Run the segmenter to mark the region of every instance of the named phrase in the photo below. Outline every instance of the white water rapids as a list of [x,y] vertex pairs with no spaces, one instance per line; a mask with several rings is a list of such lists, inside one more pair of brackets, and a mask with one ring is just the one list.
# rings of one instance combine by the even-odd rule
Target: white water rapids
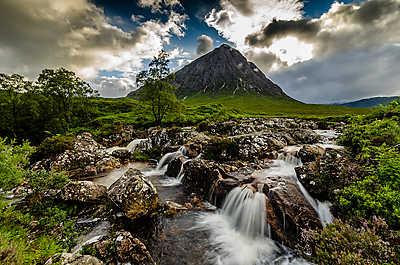
[[[270,229],[266,222],[267,218],[265,205],[266,199],[264,194],[247,187],[237,187],[230,192],[225,199],[222,209],[213,213],[207,212],[201,212],[196,215],[188,215],[187,222],[193,223],[192,231],[198,234],[198,230],[207,232],[208,238],[207,242],[203,242],[202,246],[207,245],[207,264],[220,265],[305,265],[310,264],[304,260],[294,257],[290,252],[270,238]],[[311,197],[307,191],[299,181],[295,172],[295,167],[301,165],[301,161],[290,153],[297,152],[300,147],[293,147],[289,146],[279,155],[278,159],[274,160],[271,167],[261,172],[258,180],[261,184],[263,179],[274,176],[286,177],[294,181],[298,186],[305,198],[318,214],[322,224],[325,225],[331,222],[333,218],[329,210],[330,203],[326,202],[320,202]],[[184,161],[176,178],[171,178],[165,175],[169,163],[175,158],[186,155],[186,149],[182,146],[178,151],[165,154],[154,169],[142,169],[143,174],[149,177],[159,178],[157,182],[171,190],[171,194],[176,194],[179,187],[172,187],[180,185],[185,175],[184,166],[190,159]],[[128,149],[131,153],[143,139],[137,139],[126,147],[119,147],[115,149]],[[108,185],[117,179],[119,174],[123,174],[124,168],[110,173]],[[336,136],[324,131],[321,135],[334,138]],[[325,141],[324,145],[334,146],[331,141]]]

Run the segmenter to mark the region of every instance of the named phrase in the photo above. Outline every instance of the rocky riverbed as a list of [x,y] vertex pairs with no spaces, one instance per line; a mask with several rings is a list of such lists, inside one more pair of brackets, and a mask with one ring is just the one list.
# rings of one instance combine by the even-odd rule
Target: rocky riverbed
[[[66,171],[73,181],[55,194],[59,200],[80,205],[76,225],[82,233],[71,252],[51,259],[47,265],[62,259],[65,264],[219,264],[229,265],[276,264],[308,264],[304,250],[303,233],[308,230],[320,229],[334,219],[335,210],[330,208],[329,198],[345,184],[340,176],[347,173],[356,178],[358,167],[341,147],[334,144],[342,123],[324,129],[315,121],[295,119],[272,118],[268,119],[247,119],[202,125],[198,127],[160,129],[155,127],[139,133],[128,127],[123,135],[114,135],[96,142],[89,133],[82,133],[75,138],[73,148],[54,157],[37,162],[33,167]],[[139,155],[146,158],[144,162],[135,161]]]

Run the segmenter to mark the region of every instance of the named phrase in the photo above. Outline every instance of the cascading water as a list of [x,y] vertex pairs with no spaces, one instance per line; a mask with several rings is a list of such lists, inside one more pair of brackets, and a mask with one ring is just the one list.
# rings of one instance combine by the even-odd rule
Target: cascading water
[[178,177],[176,177],[180,184],[181,182],[182,184],[182,181],[185,175],[184,172],[184,165],[193,160],[197,160],[201,158],[201,154],[198,155],[198,156],[192,159],[188,159],[181,164],[181,167],[179,172],[177,176]]
[[166,167],[169,163],[170,162],[174,159],[180,156],[184,156],[186,153],[186,148],[183,146],[181,146],[178,151],[165,154],[160,160],[158,164],[156,169],[159,170],[160,170]]
[[324,226],[332,222],[333,221],[333,217],[331,213],[329,207],[332,205],[328,202],[321,202],[313,198],[304,187],[297,177],[297,175],[295,171],[295,167],[300,166],[302,164],[300,159],[290,154],[279,154],[278,159],[274,161],[273,165],[265,171],[266,176],[283,176],[292,177],[296,182],[300,190],[305,198],[317,213],[322,224]]
[[308,264],[307,262],[293,258],[288,254],[280,255],[280,249],[273,240],[265,236],[266,228],[266,199],[264,194],[260,192],[256,192],[252,189],[247,187],[238,187],[229,192],[225,200],[222,209],[217,213],[212,214],[208,213],[199,215],[196,228],[209,232],[209,241],[211,248],[207,254],[210,263],[217,265],[258,265],[281,264],[291,264],[295,265]]
[[137,146],[145,141],[148,141],[148,139],[135,139],[132,141],[125,147],[113,146],[115,147],[107,148],[106,151],[107,153],[112,154],[114,151],[119,150],[127,150],[129,152],[133,153],[136,149]]
[[222,212],[229,217],[234,227],[245,235],[252,237],[257,237],[264,236],[265,228],[266,215],[265,214],[265,194],[258,192],[254,192],[248,188],[244,188],[236,187],[229,193],[223,205]]

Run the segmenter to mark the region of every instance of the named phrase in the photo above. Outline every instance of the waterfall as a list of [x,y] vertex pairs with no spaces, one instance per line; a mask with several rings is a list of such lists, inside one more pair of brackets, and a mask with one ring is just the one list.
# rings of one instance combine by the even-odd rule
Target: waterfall
[[[270,228],[266,223],[266,210],[265,206],[266,200],[264,193],[254,191],[250,188],[246,187],[236,187],[228,194],[220,211],[216,213],[203,213],[198,216],[196,229],[197,228],[208,232],[211,248],[206,254],[209,260],[210,264],[219,265],[242,265],[291,264],[291,265],[310,264],[302,260],[294,258],[286,253],[282,254],[280,249],[270,237]],[[257,188],[262,189],[262,185]],[[264,233],[267,233],[267,238]]]
[[260,237],[264,236],[266,219],[265,204],[266,199],[264,194],[259,192],[255,192],[248,188],[244,188],[236,187],[229,193],[223,205],[222,210],[222,214],[226,215],[231,221],[233,226],[245,235],[252,237]]
[[143,142],[149,140],[147,139],[135,139],[129,143],[126,147],[122,147],[116,146],[109,148],[106,149],[106,151],[108,154],[112,154],[114,151],[119,150],[126,150],[132,153],[135,151],[137,146]]
[[197,160],[201,158],[201,154],[198,155],[198,156],[192,159],[188,159],[181,164],[181,167],[179,172],[177,176],[178,181],[179,181],[181,184],[185,174],[184,173],[184,165],[189,162],[193,160]]
[[168,153],[163,156],[158,163],[156,170],[161,170],[167,166],[172,160],[180,156],[182,156],[186,155],[186,148],[183,146],[181,146],[178,151]]
[[319,218],[322,225],[325,226],[333,221],[333,217],[331,213],[329,207],[332,205],[328,202],[321,202],[311,196],[299,180],[295,171],[294,168],[302,165],[301,160],[298,158],[290,154],[281,154],[278,156],[278,160],[275,160],[271,168],[266,171],[268,175],[285,176],[292,177],[295,181],[306,200],[311,205],[318,215]]
[[137,146],[143,142],[147,140],[148,139],[136,139],[132,141],[126,146],[126,148],[127,150],[132,153],[135,151]]

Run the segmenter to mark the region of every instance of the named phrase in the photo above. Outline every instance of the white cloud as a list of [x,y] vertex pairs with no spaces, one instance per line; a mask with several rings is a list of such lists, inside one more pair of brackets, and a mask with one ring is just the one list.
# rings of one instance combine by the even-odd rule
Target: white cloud
[[[59,1],[47,0],[39,0],[31,2],[28,9],[24,1],[2,0],[0,4],[0,47],[0,72],[23,74],[33,79],[44,68],[66,67],[74,71],[87,80],[92,80],[96,83],[105,84],[105,80],[110,83],[111,78],[104,78],[103,82],[98,82],[99,71],[120,71],[126,74],[126,78],[133,78],[135,73],[142,69],[144,60],[150,59],[169,42],[172,35],[184,36],[186,16],[174,12],[170,12],[169,19],[165,23],[155,20],[145,21],[132,31],[125,31],[117,26],[111,25],[103,10],[86,0]],[[121,87],[132,88],[132,83],[126,80],[119,82]],[[117,88],[116,95],[122,90]]]
[[205,21],[209,26],[213,27],[223,36],[236,44],[239,49],[244,50],[248,47],[245,42],[245,37],[249,34],[259,31],[264,26],[270,23],[274,18],[284,20],[297,19],[301,18],[303,3],[297,0],[250,0],[240,1],[220,0],[221,10],[214,9],[206,16]]
[[198,45],[196,51],[198,55],[203,54],[208,52],[213,49],[214,42],[212,38],[206,35],[202,35],[197,38]]

